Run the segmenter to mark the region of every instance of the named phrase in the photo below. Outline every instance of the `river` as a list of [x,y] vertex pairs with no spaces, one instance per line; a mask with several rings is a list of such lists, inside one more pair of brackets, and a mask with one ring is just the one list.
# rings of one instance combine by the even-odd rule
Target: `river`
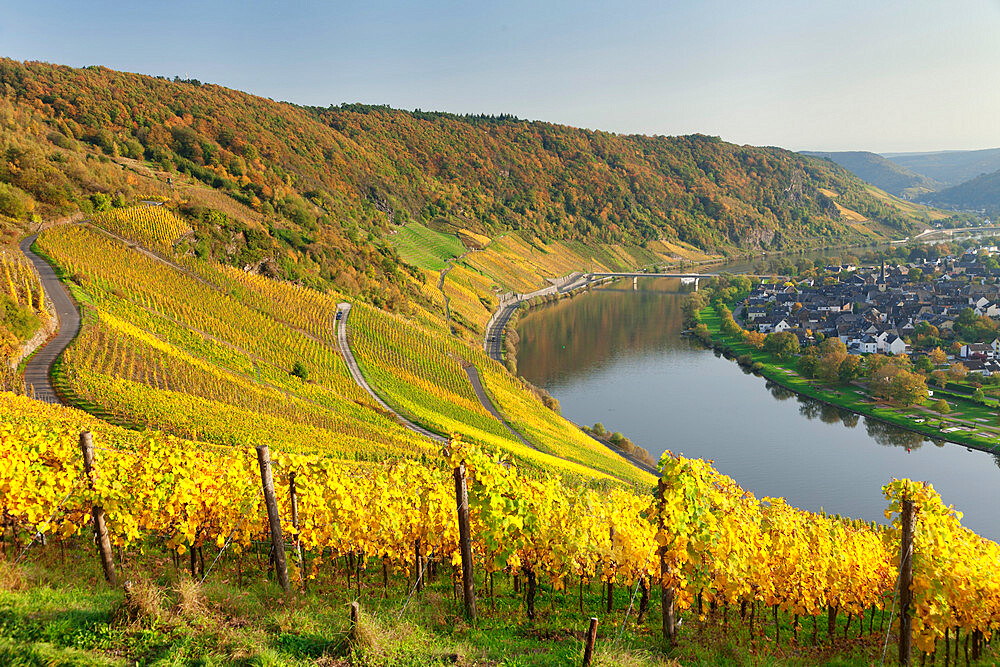
[[884,522],[885,501],[880,487],[894,477],[930,481],[946,501],[964,514],[963,524],[989,539],[1000,540],[1000,515],[996,512],[1000,466],[996,457],[958,445],[928,441],[921,436],[800,397],[742,370],[738,365],[680,335],[683,323],[682,302],[692,287],[681,285],[679,280],[642,278],[633,292],[631,278],[532,310],[519,321],[519,373],[560,400],[563,415],[580,424],[602,423],[611,431],[619,431],[657,457],[665,450],[714,460],[716,468],[759,497],[781,496],[800,508]]

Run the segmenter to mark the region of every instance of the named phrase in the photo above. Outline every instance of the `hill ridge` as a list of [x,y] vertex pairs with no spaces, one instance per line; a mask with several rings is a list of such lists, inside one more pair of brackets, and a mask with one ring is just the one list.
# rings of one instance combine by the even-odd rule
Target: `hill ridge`
[[408,222],[460,227],[492,237],[512,231],[543,240],[638,246],[661,240],[712,252],[736,253],[750,249],[780,250],[820,243],[863,241],[867,236],[848,222],[823,190],[837,192],[840,205],[859,212],[881,236],[905,235],[915,218],[869,193],[862,183],[844,170],[782,149],[738,146],[707,136],[655,137],[588,131],[550,123],[400,110],[362,105],[320,108],[281,103],[215,85],[181,82],[99,68],[77,68],[0,59],[0,110],[12,120],[3,135],[16,170],[0,164],[0,225],[11,238],[35,215],[100,210],[113,203],[153,197],[174,201],[195,230],[189,249],[237,267],[251,266],[270,274],[359,295],[376,304],[397,310],[416,297],[408,277],[387,239],[389,232]]

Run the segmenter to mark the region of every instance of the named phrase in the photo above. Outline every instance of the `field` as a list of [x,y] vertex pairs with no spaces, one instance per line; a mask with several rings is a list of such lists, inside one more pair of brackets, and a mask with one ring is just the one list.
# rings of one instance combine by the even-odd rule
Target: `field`
[[923,218],[930,221],[935,221],[950,218],[953,214],[943,210],[932,208],[904,200],[871,186],[867,186],[866,189],[871,196],[892,206],[915,219]]
[[[188,257],[169,260],[153,257],[87,226],[51,228],[40,237],[37,245],[72,281],[73,290],[85,313],[83,330],[62,359],[57,370],[59,388],[76,404],[117,424],[154,427],[184,437],[195,437],[226,445],[267,445],[287,451],[317,451],[345,458],[419,457],[435,450],[432,442],[407,430],[379,410],[351,378],[335,344],[333,324],[340,297]],[[472,442],[494,446],[515,455],[531,468],[557,470],[572,477],[606,479],[609,475],[630,483],[649,483],[649,477],[595,443],[528,394],[507,373],[475,347],[425,325],[356,302],[349,321],[351,346],[369,381],[383,399],[411,420],[445,436],[456,432]],[[534,448],[526,447],[480,405],[462,366],[470,362],[479,367],[488,386],[506,387],[496,398],[501,409],[525,430]]]
[[419,268],[439,271],[445,268],[447,260],[458,256],[465,252],[466,248],[458,237],[433,230],[419,223],[413,222],[397,229],[391,238],[393,244],[402,260]]
[[302,441],[346,457],[389,451],[418,455],[429,445],[376,410],[368,398],[352,381],[338,352],[330,345],[336,297],[314,293],[309,309],[305,307],[303,288],[260,278],[216,265],[189,260],[189,270],[157,260],[87,227],[59,227],[46,231],[37,242],[40,249],[77,282],[73,290],[84,311],[84,329],[60,362],[58,373],[60,388],[76,403],[118,423],[155,426],[182,436],[208,438],[224,444],[269,442],[300,450]]
[[[594,442],[573,425],[548,409],[504,369],[477,348],[464,343],[454,337],[427,329],[362,304],[352,307],[348,324],[352,349],[368,381],[388,404],[412,421],[442,435],[458,434],[467,441],[500,448],[532,467],[543,467],[571,476],[605,478],[609,474],[631,483],[648,484],[653,480],[623,459]],[[525,447],[480,405],[463,368],[465,364],[476,365],[487,389],[498,408],[533,445],[534,449]]]

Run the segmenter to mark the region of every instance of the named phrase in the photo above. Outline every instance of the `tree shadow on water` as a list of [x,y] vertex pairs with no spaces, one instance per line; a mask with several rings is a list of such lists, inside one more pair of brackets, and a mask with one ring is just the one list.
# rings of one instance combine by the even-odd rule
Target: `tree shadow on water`
[[920,448],[927,440],[922,434],[899,428],[872,418],[864,419],[867,434],[880,445],[892,447],[903,447],[911,450]]

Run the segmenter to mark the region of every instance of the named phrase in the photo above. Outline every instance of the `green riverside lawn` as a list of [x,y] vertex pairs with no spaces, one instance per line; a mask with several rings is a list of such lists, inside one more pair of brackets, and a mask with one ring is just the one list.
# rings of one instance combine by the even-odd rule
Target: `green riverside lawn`
[[[793,639],[790,615],[778,614],[779,641],[775,643],[775,620],[769,608],[759,604],[751,637],[749,618],[740,619],[739,606],[708,610],[703,621],[690,611],[683,614],[677,648],[666,650],[661,640],[658,595],[654,589],[648,617],[640,627],[633,607],[623,633],[620,627],[635,590],[621,586],[614,587],[613,611],[608,613],[600,581],[582,587],[582,608],[578,581],[561,593],[539,583],[536,621],[526,620],[524,587],[516,594],[507,575],[495,575],[493,598],[477,575],[479,622],[467,624],[450,581],[450,569],[442,566],[423,591],[412,595],[413,577],[389,571],[386,590],[380,563],[373,560],[359,578],[349,575],[345,558],[326,560],[306,593],[284,594],[266,575],[267,549],[245,555],[239,571],[234,558],[223,557],[200,586],[185,573],[186,556],[176,562],[156,544],[127,553],[120,579],[131,583],[131,597],[106,585],[88,535],[32,546],[19,565],[13,565],[9,540],[6,560],[0,560],[0,664],[7,666],[134,665],[578,665],[582,662],[584,633],[591,615],[600,618],[595,665],[877,665],[889,627],[888,610],[851,622],[841,613],[833,638],[826,634],[826,613],[816,622],[804,616]],[[349,642],[349,603],[355,599],[361,603],[360,640]],[[205,564],[210,564],[217,550],[205,548]],[[988,646],[982,665],[995,659],[993,648]],[[888,634],[890,658],[896,651],[894,635]]]
[[[997,425],[997,412],[975,402],[960,393],[931,387],[935,400],[945,395],[953,410],[947,415],[942,415],[913,406],[900,408],[874,401],[864,390],[854,385],[827,386],[819,381],[802,377],[796,367],[796,359],[780,360],[764,350],[758,350],[747,344],[740,337],[724,334],[721,330],[721,318],[712,306],[699,310],[700,321],[706,325],[716,346],[726,350],[736,356],[749,355],[763,366],[758,369],[761,375],[797,393],[922,434],[934,439],[945,440],[992,453],[1000,452],[1000,445],[997,434],[981,427],[975,428],[955,419],[965,419],[981,424]],[[967,430],[944,433],[942,429],[954,427],[973,428],[972,432]],[[923,424],[914,420],[925,419]]]

